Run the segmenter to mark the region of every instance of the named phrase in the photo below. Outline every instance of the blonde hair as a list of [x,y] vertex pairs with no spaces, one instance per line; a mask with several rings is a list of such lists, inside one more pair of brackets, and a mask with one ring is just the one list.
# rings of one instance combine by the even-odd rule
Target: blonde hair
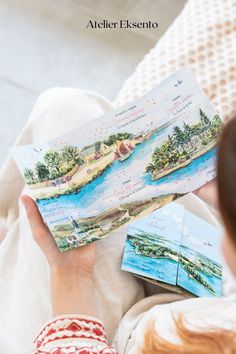
[[175,344],[168,341],[159,336],[157,333],[153,321],[151,323],[146,331],[144,338],[144,344],[140,354],[212,354],[236,354],[236,332],[225,329],[217,329],[213,328],[206,331],[208,332],[200,331],[194,331],[187,327],[183,320],[183,316],[182,315],[175,319],[174,318],[177,334],[180,340],[180,344]]

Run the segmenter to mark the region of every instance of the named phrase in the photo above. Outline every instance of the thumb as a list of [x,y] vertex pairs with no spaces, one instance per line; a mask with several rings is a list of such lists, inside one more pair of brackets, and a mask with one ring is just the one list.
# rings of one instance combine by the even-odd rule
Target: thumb
[[47,227],[43,221],[42,217],[34,200],[28,196],[26,195],[22,195],[20,199],[21,199],[21,201],[25,207],[33,236],[36,242],[41,246],[41,244],[48,235],[49,231]]

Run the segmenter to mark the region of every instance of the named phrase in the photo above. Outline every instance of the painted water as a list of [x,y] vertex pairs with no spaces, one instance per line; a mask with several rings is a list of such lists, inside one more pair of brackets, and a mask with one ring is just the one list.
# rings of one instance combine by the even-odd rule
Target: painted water
[[[195,279],[189,277],[187,272],[180,263],[166,258],[153,258],[141,255],[135,253],[135,249],[128,239],[126,242],[124,259],[123,257],[122,269],[133,273],[160,281],[168,284],[175,285],[177,284],[183,288],[200,297],[206,296],[209,297],[217,296],[221,296],[222,279],[213,275],[208,275],[200,270],[199,273],[205,281],[207,281],[214,290],[216,295],[213,294]],[[170,243],[169,247],[173,249],[178,251],[178,246],[175,247],[175,245]]]
[[222,280],[221,278],[217,277],[214,275],[207,275],[206,273],[199,271],[199,273],[205,281],[207,281],[212,288],[214,289],[215,293],[215,295],[213,294],[196,280],[192,278],[189,277],[188,274],[181,264],[179,264],[178,273],[178,279],[177,283],[182,287],[195,294],[200,297],[206,296],[209,297],[217,296],[221,296]]
[[174,193],[178,192],[180,182],[182,186],[189,184],[189,179],[195,175],[196,171],[200,171],[208,169],[211,171],[214,167],[215,161],[215,147],[205,154],[194,160],[189,165],[174,172],[156,181],[151,180],[151,174],[144,171],[150,161],[155,148],[161,145],[164,137],[170,132],[170,128],[166,128],[150,136],[151,138],[136,146],[129,158],[122,162],[118,160],[105,170],[103,174],[88,184],[81,188],[80,192],[67,195],[63,195],[52,199],[42,200],[38,202],[40,208],[43,214],[50,214],[53,209],[62,207],[65,213],[68,209],[68,218],[71,214],[72,209],[76,215],[82,217],[94,216],[112,207],[118,206],[123,203],[119,195],[123,193],[128,194],[124,182],[133,184],[137,183],[139,190],[133,195],[126,197],[123,202],[131,202],[134,200],[149,198],[167,193]]
[[[136,254],[134,248],[128,239],[126,242],[124,259],[123,257],[122,269],[128,271],[147,277],[157,280],[159,280],[169,284],[176,285],[176,281],[178,265],[178,262],[165,258],[153,258],[141,255],[142,254]],[[179,250],[177,244],[176,246],[170,242],[169,247],[178,252]]]

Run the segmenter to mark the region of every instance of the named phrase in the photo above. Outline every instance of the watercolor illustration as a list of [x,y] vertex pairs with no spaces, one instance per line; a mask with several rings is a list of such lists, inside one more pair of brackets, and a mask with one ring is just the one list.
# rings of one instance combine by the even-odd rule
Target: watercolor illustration
[[129,226],[122,265],[122,269],[140,276],[158,281],[158,284],[164,283],[180,287],[197,296],[221,296],[222,275],[222,271],[220,245],[221,230],[214,227],[197,217],[187,211],[181,206],[175,203],[172,203],[158,210]]
[[59,247],[62,251],[73,247],[77,247],[102,238],[121,227],[161,207],[182,195],[199,187],[215,177],[215,161],[216,147],[222,121],[199,86],[189,69],[183,68],[141,98],[107,114],[94,121],[94,124],[86,124],[77,129],[43,145],[18,147],[13,151],[13,155],[24,177],[30,194],[36,201],[44,219],[52,232]]
[[222,257],[220,249],[220,242],[222,230],[214,227],[190,213],[186,211],[184,215],[181,242],[179,264],[177,280],[177,284],[198,296],[221,296],[222,276]]
[[122,265],[122,269],[145,277],[161,281],[171,285],[176,285],[178,269],[180,246],[184,208],[184,207],[174,203],[170,203],[162,208],[155,211],[149,215],[133,223],[129,226]]

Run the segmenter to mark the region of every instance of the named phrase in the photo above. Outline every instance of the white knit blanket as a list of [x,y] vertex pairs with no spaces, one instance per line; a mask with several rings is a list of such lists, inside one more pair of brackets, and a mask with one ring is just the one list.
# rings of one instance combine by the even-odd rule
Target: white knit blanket
[[189,0],[181,13],[157,44],[145,57],[135,70],[135,72],[126,80],[115,101],[115,106],[119,106],[144,94],[165,78],[182,66],[186,66],[190,67],[196,76],[200,84],[222,117],[227,118],[236,112],[236,0]]

